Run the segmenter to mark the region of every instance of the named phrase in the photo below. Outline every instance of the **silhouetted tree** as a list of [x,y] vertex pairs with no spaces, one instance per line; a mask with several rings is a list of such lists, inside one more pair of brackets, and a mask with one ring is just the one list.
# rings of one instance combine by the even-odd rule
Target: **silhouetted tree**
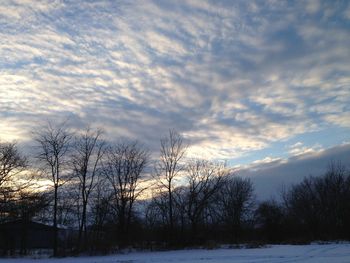
[[79,230],[78,244],[80,250],[86,248],[87,236],[87,210],[90,196],[96,185],[100,162],[103,156],[105,143],[100,138],[102,131],[98,130],[94,131],[88,128],[75,138],[72,158],[73,170],[73,175],[78,178],[78,187],[79,191],[78,206]]
[[11,143],[5,142],[0,142],[0,188],[5,186],[9,184],[13,184],[18,178],[14,178],[24,171],[27,167],[27,159],[21,155],[15,142]]
[[132,142],[130,143],[120,143],[115,145],[108,150],[106,154],[106,159],[104,163],[103,173],[109,181],[112,188],[112,206],[115,210],[117,218],[119,234],[120,235],[121,245],[126,245],[132,216],[133,214],[133,207],[136,200],[146,188],[140,184],[141,180],[140,180],[148,160],[148,152],[140,145],[136,142]]
[[108,252],[109,248],[114,244],[109,240],[107,232],[111,232],[105,227],[111,221],[111,216],[113,196],[110,194],[110,190],[108,182],[104,177],[99,174],[97,184],[94,190],[93,195],[91,199],[91,209],[92,231],[91,242],[90,247],[91,251],[96,251]]
[[252,183],[249,178],[242,178],[237,176],[229,175],[224,180],[223,186],[221,187],[217,196],[216,195],[218,214],[221,219],[229,233],[232,241],[238,242],[240,237],[242,228],[242,224],[247,222],[251,219],[254,208],[255,203],[254,188]]
[[209,205],[210,200],[220,189],[223,185],[222,184],[224,177],[228,175],[229,171],[224,165],[203,160],[195,160],[188,163],[186,168],[187,193],[185,198],[186,202],[185,206],[185,210],[190,223],[192,236],[192,242],[196,242],[198,226],[201,223],[205,216],[204,213],[206,209]]
[[175,187],[174,182],[179,174],[183,169],[181,162],[185,154],[187,147],[184,142],[182,136],[174,130],[170,130],[168,136],[161,138],[160,143],[160,158],[155,167],[155,172],[154,177],[157,181],[160,188],[167,192],[167,199],[169,226],[169,234],[171,240],[173,237],[174,226],[173,199],[173,191]]
[[58,245],[57,217],[59,197],[58,192],[59,187],[63,185],[67,180],[67,166],[69,162],[69,152],[71,148],[71,144],[72,134],[68,130],[65,123],[54,126],[50,123],[49,123],[37,132],[35,132],[35,140],[38,145],[38,153],[36,157],[41,163],[53,185],[54,191],[53,221],[54,231],[54,243],[53,252],[54,256],[58,255],[57,251]]
[[274,200],[270,200],[268,201],[264,201],[260,203],[255,213],[255,219],[257,226],[262,232],[263,237],[266,241],[274,243],[282,241],[286,234],[284,230],[285,218],[283,207]]
[[[16,143],[14,142],[11,143],[7,142],[0,142],[0,220],[4,220],[8,217],[11,212],[13,201],[16,197],[16,193],[28,187],[29,183],[29,177],[24,175],[25,170],[28,168],[28,164],[27,160],[19,151]],[[21,180],[21,177],[26,177],[26,180]]]
[[323,176],[313,177],[311,176],[306,178],[300,183],[291,186],[288,190],[283,193],[284,204],[288,213],[288,217],[292,218],[296,229],[299,229],[299,235],[306,240],[321,239],[327,239],[339,237],[344,237],[344,233],[348,231],[347,223],[349,219],[350,199],[349,175],[346,173],[345,169],[341,164],[331,163],[327,172]]

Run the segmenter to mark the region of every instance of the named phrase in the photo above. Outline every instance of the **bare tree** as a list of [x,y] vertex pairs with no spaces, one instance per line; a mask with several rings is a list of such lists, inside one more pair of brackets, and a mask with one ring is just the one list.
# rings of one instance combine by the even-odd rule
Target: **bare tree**
[[174,228],[173,197],[173,191],[175,187],[174,182],[177,176],[183,170],[183,166],[181,162],[185,154],[187,147],[184,142],[182,136],[174,130],[170,130],[168,137],[163,137],[160,141],[160,158],[155,167],[155,174],[154,176],[160,185],[160,187],[166,191],[168,196],[169,229],[170,233],[170,237],[172,237]]
[[17,192],[29,185],[29,180],[22,180],[24,176],[24,172],[28,166],[26,158],[20,154],[16,143],[0,142],[0,220],[4,220],[8,216],[12,209],[11,205],[13,200]]
[[107,179],[100,173],[98,173],[97,182],[96,186],[92,194],[90,206],[91,206],[91,210],[92,222],[93,230],[91,240],[92,240],[90,248],[92,252],[92,250],[97,249],[101,251],[108,251],[108,250],[112,244],[106,237],[106,233],[103,228],[110,218],[112,209],[111,207],[112,201],[112,197],[110,193],[110,188]]
[[72,135],[68,130],[65,123],[55,126],[48,122],[47,126],[38,132],[35,132],[35,139],[38,145],[39,151],[36,157],[42,164],[45,169],[49,179],[52,181],[54,189],[53,223],[54,229],[54,244],[53,251],[54,256],[58,255],[57,251],[58,245],[58,238],[57,221],[58,203],[59,199],[58,192],[59,187],[63,185],[67,180],[67,174],[64,174],[67,170],[69,152],[71,147],[71,143]]
[[204,212],[208,207],[210,200],[217,191],[221,188],[224,177],[228,175],[229,171],[224,165],[219,163],[215,163],[203,160],[194,160],[188,164],[186,170],[187,174],[188,190],[186,201],[185,209],[191,226],[192,236],[192,240],[194,243],[197,233],[197,229],[198,225],[204,217]]
[[79,213],[79,237],[78,241],[80,249],[82,249],[82,244],[83,234],[84,232],[84,247],[86,247],[87,227],[86,229],[87,215],[87,211],[90,194],[95,187],[96,186],[100,163],[103,156],[105,143],[100,139],[102,132],[101,130],[94,131],[89,128],[87,128],[84,132],[76,138],[74,145],[74,151],[72,159],[74,174],[79,179],[78,185],[79,191],[78,208],[82,209]]
[[154,240],[160,239],[163,241],[168,234],[165,230],[165,227],[169,226],[168,211],[168,200],[167,196],[165,192],[158,192],[153,195],[150,201],[147,205],[145,211],[145,224],[150,233],[149,239],[151,245]]
[[0,187],[5,186],[9,183],[14,181],[16,176],[23,172],[27,167],[27,161],[25,157],[21,155],[15,142],[14,143],[0,142]]
[[232,240],[237,241],[240,235],[241,228],[243,223],[247,221],[252,214],[254,208],[255,202],[255,198],[253,184],[249,178],[243,178],[236,176],[228,175],[224,180],[224,182],[216,198],[219,212],[218,213],[222,220],[225,224],[229,231]]
[[111,147],[107,154],[107,159],[104,165],[103,172],[108,179],[112,187],[113,203],[116,211],[119,233],[121,237],[121,245],[126,245],[133,211],[134,202],[146,188],[140,186],[141,177],[148,160],[148,152],[141,147],[136,141],[131,143],[121,143]]
[[282,193],[283,202],[289,217],[297,229],[301,229],[299,235],[307,239],[320,239],[343,238],[350,233],[348,223],[350,216],[350,187],[350,176],[346,171],[344,166],[340,163],[331,162],[326,173],[322,176],[311,176],[307,177],[301,182],[290,187],[289,189]]
[[283,224],[285,224],[285,214],[282,206],[275,200],[271,198],[271,200],[264,201],[259,204],[255,212],[255,220],[257,229],[261,231],[260,236],[265,237],[266,241],[275,243],[276,242],[280,242],[283,238],[287,238]]

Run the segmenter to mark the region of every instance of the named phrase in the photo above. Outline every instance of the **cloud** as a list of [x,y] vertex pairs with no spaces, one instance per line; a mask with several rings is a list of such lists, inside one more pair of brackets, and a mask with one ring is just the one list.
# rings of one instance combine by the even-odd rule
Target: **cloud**
[[[188,155],[207,158],[230,159],[251,154],[255,151],[268,148],[275,142],[289,140],[296,136],[310,132],[350,126],[348,119],[350,99],[349,60],[348,8],[341,3],[330,5],[323,1],[292,2],[226,1],[137,1],[133,3],[114,1],[89,2],[85,1],[3,1],[0,5],[0,21],[2,29],[0,33],[0,117],[5,125],[0,126],[0,133],[2,138],[30,140],[30,132],[41,120],[71,117],[74,125],[79,126],[88,123],[106,129],[106,134],[112,139],[128,136],[144,141],[154,153],[158,150],[159,137],[172,127],[183,133],[192,145]],[[309,146],[291,150],[290,155],[307,152]],[[341,143],[335,137],[333,144]]]
[[303,143],[299,142],[296,143],[288,147],[289,149],[289,154],[294,157],[302,155],[311,154],[317,154],[315,153],[320,152],[323,150],[321,146],[318,144],[315,145],[311,147],[304,146]]
[[[280,158],[266,158],[256,162],[249,166],[238,169],[237,174],[251,179],[254,184],[258,199],[280,198],[281,190],[289,187],[293,184],[299,183],[305,177],[310,176],[319,176],[324,174],[327,170],[330,163],[339,161],[350,171],[350,161],[348,157],[350,154],[350,143],[344,143],[344,144],[325,149],[311,150],[304,150],[301,152],[293,152],[293,156],[286,159]],[[291,146],[292,149],[298,149],[302,146],[301,142]]]
[[309,13],[313,14],[319,11],[321,5],[319,0],[312,0],[310,1],[306,1],[306,11]]

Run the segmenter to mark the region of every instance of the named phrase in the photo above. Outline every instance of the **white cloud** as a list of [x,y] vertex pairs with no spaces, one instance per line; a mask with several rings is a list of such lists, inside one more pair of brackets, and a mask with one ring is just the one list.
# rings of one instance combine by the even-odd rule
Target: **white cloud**
[[307,0],[309,1],[305,1],[306,6],[305,7],[307,12],[313,14],[319,11],[321,6],[320,1],[318,0]]
[[[63,3],[59,1],[8,1],[0,3],[0,20],[5,22],[0,37],[0,104],[0,116],[6,123],[6,127],[2,127],[1,136],[20,138],[32,128],[31,121],[73,115],[84,123],[91,122],[110,129],[110,136],[132,136],[146,139],[152,149],[156,147],[160,135],[170,128],[176,128],[192,141],[191,154],[211,158],[231,158],[267,147],[273,142],[287,140],[294,136],[328,127],[350,127],[348,119],[350,98],[348,73],[350,57],[348,50],[349,34],[342,26],[327,26],[327,21],[323,22],[305,14],[304,9],[311,14],[322,11],[321,5],[315,1],[307,5],[282,2],[270,3],[251,2],[171,1],[158,3],[154,1],[116,4],[112,1]],[[308,149],[298,149],[300,153]]]
[[309,154],[314,154],[319,153],[323,150],[320,144],[316,144],[310,147],[304,146],[303,143],[299,142],[298,142],[294,144],[290,146],[289,145],[289,149],[288,153],[292,156],[299,156]]

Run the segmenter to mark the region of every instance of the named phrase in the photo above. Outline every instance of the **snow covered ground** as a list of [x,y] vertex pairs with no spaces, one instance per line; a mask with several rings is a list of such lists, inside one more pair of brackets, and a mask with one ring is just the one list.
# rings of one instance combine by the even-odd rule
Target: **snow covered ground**
[[303,245],[275,245],[264,248],[248,249],[228,249],[206,250],[201,249],[160,252],[135,252],[127,254],[123,254],[95,257],[79,257],[73,258],[51,259],[0,259],[0,263],[74,263],[159,263],[164,262],[179,263],[216,263],[221,262],[225,263],[229,262],[240,263],[254,262],[259,263],[287,263],[296,262],[319,263],[327,262],[334,263],[350,263],[350,244],[349,244]]

